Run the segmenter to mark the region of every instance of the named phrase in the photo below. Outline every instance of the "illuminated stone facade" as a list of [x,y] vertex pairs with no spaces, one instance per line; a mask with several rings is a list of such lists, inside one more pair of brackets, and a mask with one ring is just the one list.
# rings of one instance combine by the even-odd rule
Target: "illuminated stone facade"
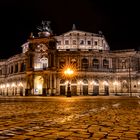
[[74,78],[70,80],[71,93],[73,96],[76,95],[124,95],[135,96],[139,95],[140,91],[140,55],[139,51],[132,50],[125,50],[111,51],[107,42],[105,38],[102,34],[103,33],[95,34],[74,29],[70,31],[59,36],[54,36],[47,31],[39,32],[37,37],[31,36],[26,43],[22,45],[23,53],[13,56],[6,60],[0,60],[0,95],[10,96],[14,96],[45,95],[67,95],[67,81],[66,77],[63,77],[63,68],[66,66],[72,66],[76,69],[76,73]]

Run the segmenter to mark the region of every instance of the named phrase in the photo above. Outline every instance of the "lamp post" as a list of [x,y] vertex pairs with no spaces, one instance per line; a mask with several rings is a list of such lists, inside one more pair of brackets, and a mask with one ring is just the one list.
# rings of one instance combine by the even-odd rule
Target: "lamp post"
[[70,82],[72,81],[70,81],[74,73],[74,70],[70,68],[67,68],[64,72],[65,77],[68,79],[67,93],[67,97],[71,97],[71,87]]

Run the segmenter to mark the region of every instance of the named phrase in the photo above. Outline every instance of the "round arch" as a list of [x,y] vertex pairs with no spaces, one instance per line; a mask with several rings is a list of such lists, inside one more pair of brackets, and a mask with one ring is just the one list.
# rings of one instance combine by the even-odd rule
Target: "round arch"
[[88,94],[88,80],[87,79],[83,79],[83,95],[87,96]]
[[93,96],[95,96],[99,95],[99,82],[96,78],[93,82]]
[[42,92],[44,80],[42,76],[36,76],[34,80],[34,94],[37,95],[42,95],[43,91]]

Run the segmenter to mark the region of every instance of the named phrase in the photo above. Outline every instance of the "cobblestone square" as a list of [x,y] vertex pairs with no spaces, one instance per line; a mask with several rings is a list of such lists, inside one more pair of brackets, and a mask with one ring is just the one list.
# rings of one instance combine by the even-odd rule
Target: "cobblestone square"
[[140,99],[131,97],[112,97],[104,96],[96,97],[88,96],[86,97],[25,97],[0,97],[0,140],[104,140],[106,139],[111,140],[115,140],[119,139],[124,140],[140,140]]

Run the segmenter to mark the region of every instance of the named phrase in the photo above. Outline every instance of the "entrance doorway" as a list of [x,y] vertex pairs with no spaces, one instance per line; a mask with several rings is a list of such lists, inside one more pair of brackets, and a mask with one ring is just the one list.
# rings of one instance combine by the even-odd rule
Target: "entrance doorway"
[[77,82],[74,78],[71,82],[71,93],[73,96],[77,95]]
[[36,76],[34,80],[34,95],[42,95],[43,91],[42,92],[43,86],[43,84],[44,80],[42,76]]
[[88,95],[88,81],[89,80],[85,79],[83,81],[83,95],[86,95],[84,96]]
[[99,95],[99,84],[98,80],[94,80],[93,83],[93,96],[95,96]]
[[105,95],[109,95],[109,86],[107,85],[104,86],[105,91]]
[[60,81],[60,95],[66,95],[66,89],[65,80],[63,79],[61,80]]

